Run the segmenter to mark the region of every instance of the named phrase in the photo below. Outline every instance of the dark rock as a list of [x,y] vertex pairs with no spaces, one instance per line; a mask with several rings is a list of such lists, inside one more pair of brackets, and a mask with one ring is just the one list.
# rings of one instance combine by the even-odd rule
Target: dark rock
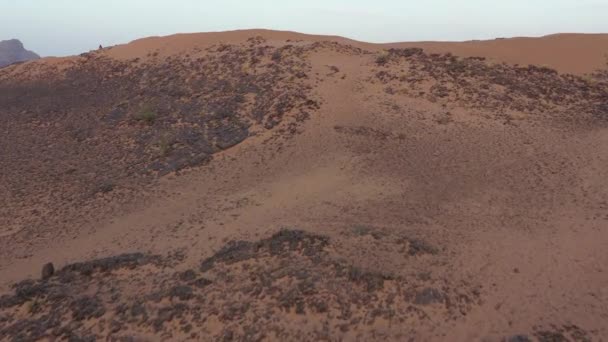
[[55,269],[53,263],[48,263],[44,265],[41,272],[41,278],[44,280],[46,280],[53,276],[55,272]]

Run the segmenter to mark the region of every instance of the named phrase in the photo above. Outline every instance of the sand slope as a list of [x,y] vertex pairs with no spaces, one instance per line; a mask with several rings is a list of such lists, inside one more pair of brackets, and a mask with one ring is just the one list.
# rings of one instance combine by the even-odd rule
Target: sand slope
[[291,32],[260,30],[242,30],[235,31],[212,33],[179,34],[174,36],[145,38],[114,49],[109,54],[114,57],[136,56],[140,57],[150,51],[156,50],[174,53],[190,50],[196,47],[202,47],[219,42],[229,43],[242,41],[245,37],[260,36],[270,41],[284,42],[289,40],[294,41],[328,41],[351,45],[372,50],[395,48],[420,47],[431,53],[444,53],[448,52],[465,57],[475,56],[486,57],[495,62],[513,64],[546,66],[564,73],[580,74],[591,73],[599,69],[604,69],[608,64],[608,34],[558,34],[535,38],[522,37],[480,41],[456,42],[428,42],[377,44],[372,44],[335,36],[326,36],[310,35]]
[[608,63],[608,36],[604,34],[557,34],[538,38],[519,38],[499,39],[488,41],[474,41],[458,43],[443,42],[401,43],[393,44],[397,47],[418,46],[430,52],[449,52],[462,56],[483,56],[497,62],[504,62],[512,64],[519,64],[525,66],[529,64],[550,67],[564,73],[580,74],[591,73],[599,69],[605,68]]
[[[2,180],[0,268],[4,296],[0,297],[0,339],[79,338],[154,340],[235,340],[596,341],[608,337],[608,232],[608,79],[603,55],[608,47],[604,35],[568,35],[464,43],[368,44],[339,38],[257,30],[150,38],[68,59],[36,61],[0,70],[0,115]],[[51,278],[13,284],[29,277],[39,278],[41,266],[51,260],[58,270]]]

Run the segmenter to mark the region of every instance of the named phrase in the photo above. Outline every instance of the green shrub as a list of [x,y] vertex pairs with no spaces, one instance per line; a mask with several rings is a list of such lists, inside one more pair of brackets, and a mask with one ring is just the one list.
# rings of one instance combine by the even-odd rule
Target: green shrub
[[159,156],[162,157],[167,157],[173,150],[173,146],[175,142],[174,138],[170,135],[164,135],[159,141],[158,146]]
[[156,121],[157,117],[157,113],[153,110],[149,108],[144,108],[146,109],[143,109],[135,115],[135,119],[138,121],[143,122],[147,124],[152,124]]

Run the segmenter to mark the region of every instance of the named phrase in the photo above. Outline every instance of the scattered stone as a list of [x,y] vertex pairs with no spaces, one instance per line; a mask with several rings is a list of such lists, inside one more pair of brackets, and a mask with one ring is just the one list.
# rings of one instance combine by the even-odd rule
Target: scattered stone
[[53,276],[55,272],[54,264],[49,262],[44,265],[41,272],[41,276],[42,280],[46,280]]

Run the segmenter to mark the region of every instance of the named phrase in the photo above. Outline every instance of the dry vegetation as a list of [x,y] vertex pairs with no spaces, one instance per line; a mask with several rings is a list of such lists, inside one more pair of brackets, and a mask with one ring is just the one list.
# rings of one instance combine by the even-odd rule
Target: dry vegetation
[[144,340],[291,341],[480,340],[487,341],[600,341],[607,336],[606,259],[608,204],[606,134],[608,127],[608,72],[603,68],[591,74],[570,74],[542,65],[515,65],[480,57],[465,57],[413,47],[379,46],[340,39],[287,33],[245,32],[152,38],[60,60],[40,60],[0,69],[0,287],[0,340],[137,341]]

